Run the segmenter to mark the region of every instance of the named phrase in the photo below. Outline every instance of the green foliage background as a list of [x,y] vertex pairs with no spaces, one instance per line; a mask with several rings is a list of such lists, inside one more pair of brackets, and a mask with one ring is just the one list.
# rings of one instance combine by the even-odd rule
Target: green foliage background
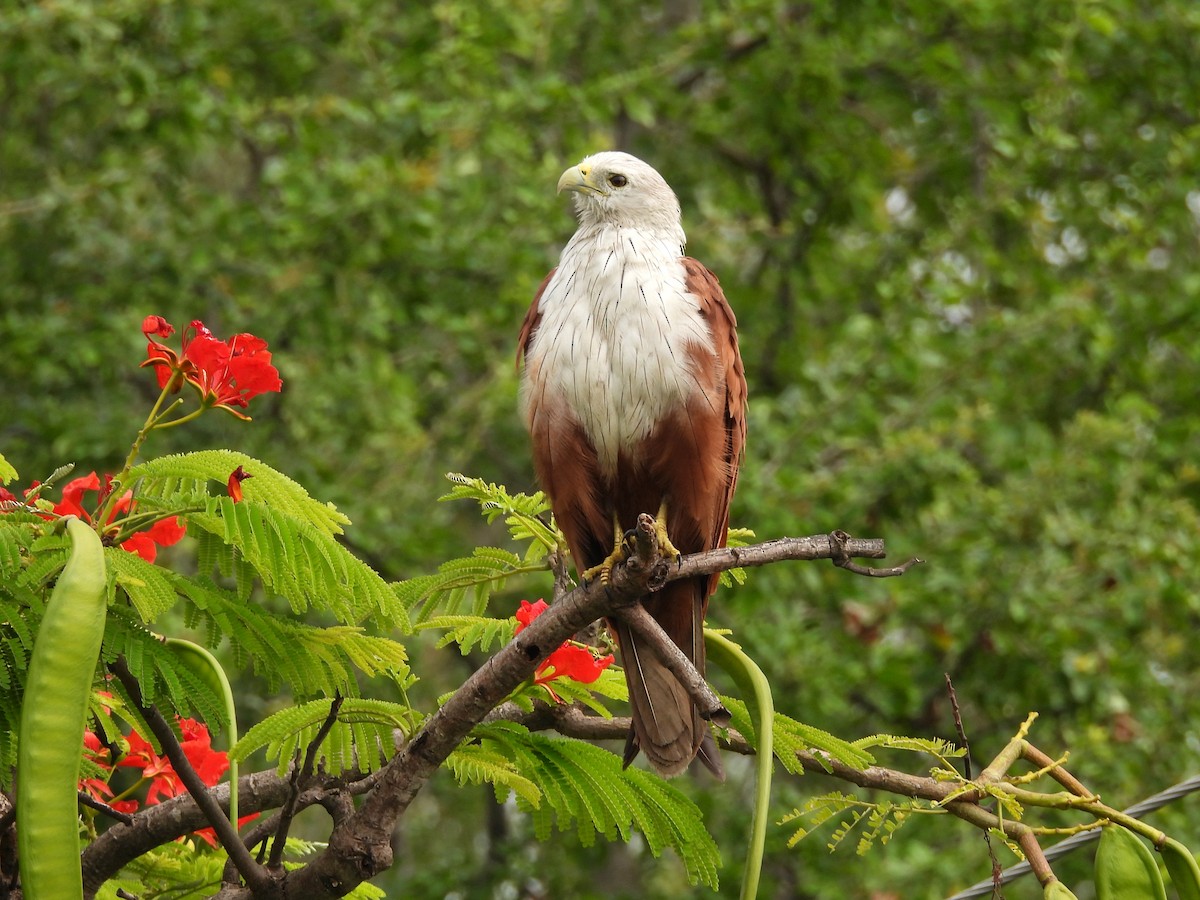
[[[1200,380],[1200,181],[1200,7],[1188,0],[904,2],[555,2],[389,4],[350,0],[49,0],[6,5],[0,28],[0,450],[29,480],[71,460],[88,469],[117,469],[153,395],[138,327],[146,313],[267,337],[285,382],[283,395],[258,402],[252,427],[216,415],[149,448],[152,453],[230,445],[263,459],[351,515],[350,543],[390,579],[414,576],[487,541],[473,509],[436,503],[449,469],[528,489],[533,476],[515,405],[514,341],[524,308],[573,226],[552,188],[561,170],[593,150],[621,146],[653,162],[680,193],[690,250],[718,273],[738,315],[751,392],[750,443],[733,519],[764,537],[841,529],[886,539],[894,559],[920,554],[930,563],[902,579],[877,583],[814,565],[778,565],[716,598],[711,621],[731,628],[772,679],[780,710],[848,738],[877,731],[954,736],[942,673],[952,675],[976,757],[986,763],[1031,708],[1042,714],[1032,738],[1053,755],[1069,746],[1075,773],[1120,806],[1196,772],[1200,751],[1190,700],[1198,691]],[[568,895],[678,896],[685,873],[633,846],[534,842],[530,822],[476,794],[436,784],[414,807],[399,838],[394,888],[408,896]],[[780,828],[770,849],[764,892],[774,897],[941,897],[990,871],[979,835],[942,820],[915,824],[864,859],[827,855],[817,838],[788,851]],[[748,789],[736,764],[729,785],[693,785],[725,855],[722,894],[734,896]],[[1200,845],[1200,813],[1187,801],[1153,821]],[[778,787],[780,814],[825,785],[810,777]],[[450,688],[463,673],[451,650],[429,655]]]

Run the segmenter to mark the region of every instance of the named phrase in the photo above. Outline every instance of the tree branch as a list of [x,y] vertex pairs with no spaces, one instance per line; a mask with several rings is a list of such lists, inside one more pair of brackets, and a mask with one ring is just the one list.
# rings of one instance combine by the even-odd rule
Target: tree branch
[[616,612],[615,617],[625,623],[644,642],[664,665],[679,681],[688,693],[703,718],[723,727],[729,724],[731,715],[696,667],[641,604],[634,604]]
[[[92,896],[104,882],[133,860],[157,846],[170,842],[210,824],[190,794],[182,794],[162,803],[143,808],[135,815],[129,827],[108,829],[84,849],[82,856],[85,895]],[[239,779],[239,803],[244,814],[280,808],[287,800],[290,789],[288,776],[280,777],[272,770],[245,775]],[[353,794],[365,793],[376,782],[378,773],[343,772],[340,777],[320,776],[318,782],[302,793],[297,803],[298,810],[320,802],[331,791],[346,791]],[[257,823],[242,840],[249,849],[277,830],[279,813]],[[221,783],[207,790],[219,807],[228,809],[229,784]]]
[[724,547],[683,557],[678,566],[671,568],[666,580],[671,581],[701,575],[707,575],[737,567],[758,567],[786,560],[811,560],[828,559],[852,572],[870,577],[892,577],[901,575],[922,560],[913,559],[891,569],[872,569],[847,563],[853,558],[881,559],[887,556],[883,540],[854,538],[841,531],[836,531],[831,534],[795,538],[785,537],[745,547]]
[[[121,867],[149,849],[210,823],[217,827],[220,838],[248,886],[224,885],[220,897],[270,896],[275,892],[315,899],[341,897],[358,884],[390,866],[392,860],[391,837],[396,824],[420,789],[477,724],[485,719],[558,645],[602,618],[617,615],[669,581],[787,560],[882,558],[885,554],[883,541],[849,538],[833,542],[827,534],[802,538],[784,538],[748,547],[721,548],[685,557],[676,564],[662,559],[656,547],[614,568],[609,584],[592,583],[568,592],[465,681],[401,751],[381,769],[350,787],[356,793],[371,787],[357,811],[341,804],[327,848],[308,864],[274,879],[248,852],[269,833],[262,822],[242,841],[221,811],[228,803],[228,785],[198,790],[139,813],[131,826],[107,831],[84,851],[85,890],[92,893]],[[289,781],[269,772],[247,776],[238,782],[245,813],[283,807],[291,794]],[[345,786],[345,780],[331,779],[304,792],[296,802],[299,808],[328,801],[330,792]],[[594,737],[610,737],[611,724],[588,723],[578,726],[601,729]],[[166,750],[179,742],[156,733]],[[827,764],[813,757],[811,764],[824,773]],[[538,713],[558,722],[558,710]],[[617,736],[623,740],[629,726],[625,719]],[[135,680],[129,694],[141,699]],[[175,767],[183,777],[187,758]],[[156,709],[153,713],[171,731]],[[226,842],[237,839],[234,850]],[[276,829],[280,818],[271,817]]]
[[[835,778],[866,788],[941,804],[946,811],[983,830],[994,828],[1002,831],[1021,846],[1040,882],[1044,885],[1053,875],[1037,841],[1037,832],[1023,823],[1001,818],[984,808],[969,794],[949,799],[961,790],[961,783],[942,781],[874,765],[860,770],[824,756],[798,750],[795,756],[806,771]],[[606,718],[586,714],[577,706],[536,707],[529,713],[513,704],[507,704],[494,710],[494,718],[506,718],[524,725],[532,730],[552,729],[566,736],[584,740],[624,740],[630,726],[629,718]],[[755,750],[744,737],[734,729],[728,729],[727,736],[718,741],[721,749],[745,755],[753,755]],[[1010,743],[996,759],[1008,758],[1009,750],[1024,739],[1017,739]],[[1020,752],[1011,756],[1010,762],[1020,757]]]
[[722,548],[689,556],[670,566],[656,551],[648,559],[642,551],[614,569],[607,585],[596,582],[578,587],[555,603],[474,673],[426,723],[410,743],[383,768],[379,783],[354,814],[335,827],[326,849],[308,864],[285,875],[287,894],[309,898],[339,897],[392,864],[391,836],[396,824],[421,788],[467,735],[561,643],[599,618],[614,615],[668,581],[708,574],[740,566],[757,566],[788,559],[842,559],[852,556],[880,558],[885,555],[883,541],[849,538],[835,543],[826,535],[806,538],[785,538],[745,548]]

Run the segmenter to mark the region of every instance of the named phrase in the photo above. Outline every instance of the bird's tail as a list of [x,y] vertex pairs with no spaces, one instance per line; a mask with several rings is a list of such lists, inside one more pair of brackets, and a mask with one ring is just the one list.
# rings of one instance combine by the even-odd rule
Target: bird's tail
[[[673,776],[685,770],[698,753],[702,761],[719,779],[725,776],[709,729],[685,688],[650,648],[619,620],[614,623],[629,692],[632,715],[632,728],[626,745],[624,761],[626,767],[641,750],[655,770],[665,777]],[[672,582],[661,591],[644,599],[644,605],[668,635],[692,661],[703,676],[705,669],[705,652],[702,627],[707,585],[707,578]]]

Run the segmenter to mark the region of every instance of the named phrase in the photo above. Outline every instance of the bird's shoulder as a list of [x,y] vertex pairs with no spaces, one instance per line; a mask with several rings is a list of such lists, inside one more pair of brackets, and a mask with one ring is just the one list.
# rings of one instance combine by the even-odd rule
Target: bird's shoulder
[[528,350],[530,339],[536,330],[541,318],[540,300],[548,285],[557,271],[557,267],[551,269],[541,282],[527,311],[520,330],[517,349],[517,366],[523,361]]
[[683,256],[680,260],[684,273],[684,283],[686,291],[696,298],[701,312],[710,323],[710,328],[735,331],[737,326],[736,316],[725,295],[716,275],[702,263],[691,257]]

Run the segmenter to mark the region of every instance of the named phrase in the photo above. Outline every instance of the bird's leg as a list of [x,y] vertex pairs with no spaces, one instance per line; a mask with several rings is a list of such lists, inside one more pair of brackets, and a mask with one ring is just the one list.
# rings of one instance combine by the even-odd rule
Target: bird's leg
[[661,504],[655,520],[655,531],[661,553],[664,558],[675,561],[681,565],[683,558],[681,553],[669,539],[667,531],[667,502],[665,497]]
[[609,583],[611,572],[614,566],[625,561],[629,556],[626,533],[621,529],[620,524],[614,514],[614,548],[611,554],[599,564],[584,571],[581,575],[582,583],[587,584],[598,578],[601,583],[605,585]]

